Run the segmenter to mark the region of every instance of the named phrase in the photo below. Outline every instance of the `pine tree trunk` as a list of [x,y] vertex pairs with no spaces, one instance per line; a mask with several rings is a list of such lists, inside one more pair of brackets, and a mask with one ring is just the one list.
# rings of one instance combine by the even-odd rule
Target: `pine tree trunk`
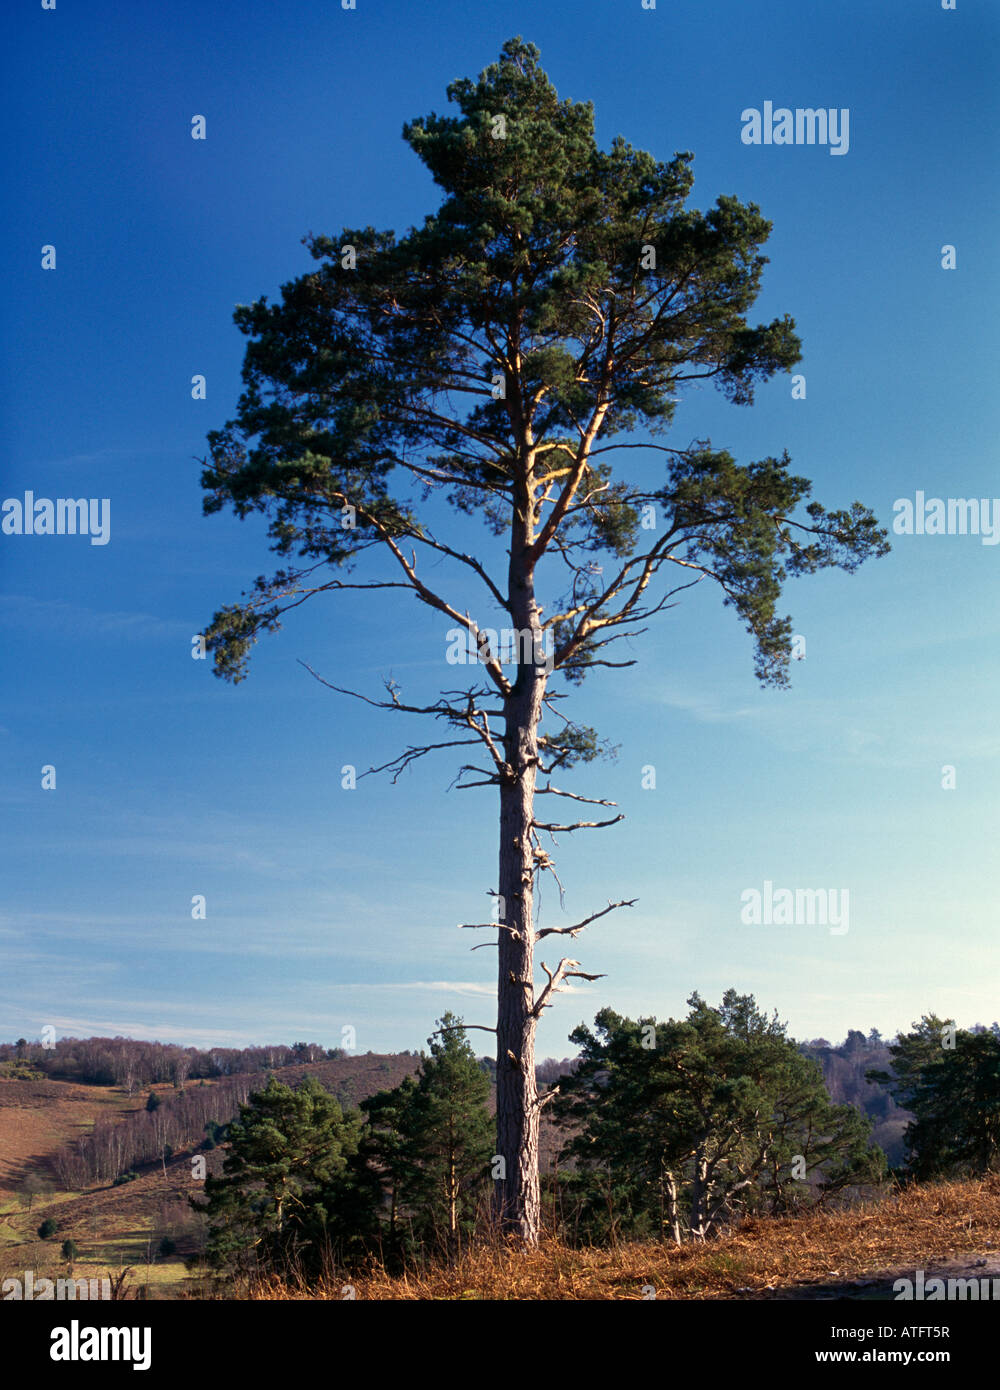
[[[505,1176],[497,1181],[498,1212],[502,1230],[519,1233],[528,1245],[537,1244],[539,1220],[538,1141],[538,1113],[534,1063],[533,912],[533,860],[530,837],[533,801],[524,776],[514,786],[501,789],[501,829],[499,887],[503,912],[498,944],[497,1102],[497,1153],[503,1158]],[[527,728],[523,726],[517,732],[523,743]]]
[[532,653],[527,642],[520,639],[518,677],[505,702],[504,755],[509,772],[500,789],[499,885],[500,905],[497,1042],[497,1155],[503,1159],[503,1175],[495,1183],[495,1207],[501,1232],[518,1235],[529,1248],[538,1243],[540,1220],[538,1157],[539,1116],[535,1070],[533,875],[536,869],[531,839],[538,758],[538,733],[547,674],[541,660],[541,632],[532,576],[522,557],[531,540],[530,521],[512,535],[510,586],[513,623],[518,634],[532,633],[538,644]]

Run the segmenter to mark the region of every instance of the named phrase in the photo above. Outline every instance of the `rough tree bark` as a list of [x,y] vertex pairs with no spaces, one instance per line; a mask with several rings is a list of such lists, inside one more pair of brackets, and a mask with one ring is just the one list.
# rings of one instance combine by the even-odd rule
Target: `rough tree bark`
[[530,483],[526,479],[523,515],[515,517],[511,548],[509,591],[514,628],[518,636],[519,673],[504,701],[504,753],[506,768],[500,790],[497,1070],[497,1154],[503,1161],[494,1194],[500,1229],[518,1233],[528,1245],[537,1243],[540,1218],[538,1163],[539,1111],[533,1046],[537,1019],[534,991],[534,877],[536,870],[533,842],[535,790],[538,766],[538,729],[542,715],[547,673],[535,658],[541,654],[542,635],[529,553],[533,541],[531,517],[533,506]]

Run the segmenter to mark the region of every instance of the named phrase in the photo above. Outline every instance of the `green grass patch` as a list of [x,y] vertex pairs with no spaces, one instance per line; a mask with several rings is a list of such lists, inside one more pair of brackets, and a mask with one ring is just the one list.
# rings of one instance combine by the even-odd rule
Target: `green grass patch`
[[729,1252],[721,1252],[708,1256],[704,1261],[704,1265],[707,1270],[713,1273],[728,1275],[743,1274],[746,1269],[746,1260],[742,1255]]

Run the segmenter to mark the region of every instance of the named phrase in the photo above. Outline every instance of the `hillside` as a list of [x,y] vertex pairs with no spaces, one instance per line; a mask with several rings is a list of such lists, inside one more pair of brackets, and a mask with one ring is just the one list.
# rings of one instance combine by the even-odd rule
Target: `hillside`
[[[176,1094],[162,1087],[145,1087],[129,1096],[118,1087],[49,1080],[0,1079],[0,1277],[32,1269],[38,1277],[56,1277],[68,1273],[59,1251],[64,1240],[73,1239],[81,1253],[74,1266],[75,1277],[103,1275],[110,1269],[131,1265],[136,1271],[132,1283],[149,1283],[160,1296],[198,1287],[189,1277],[182,1261],[200,1248],[204,1222],[188,1206],[187,1198],[195,1192],[190,1162],[193,1143],[164,1162],[141,1165],[134,1180],[118,1184],[96,1183],[74,1193],[59,1189],[59,1161],[77,1141],[93,1134],[96,1124],[135,1125],[147,1120],[146,1103],[151,1089],[162,1095],[165,1112]],[[288,1065],[276,1073],[284,1083],[292,1085],[312,1074],[345,1105],[355,1106],[366,1096],[397,1085],[419,1065],[417,1056],[369,1054]],[[37,1228],[46,1217],[58,1221],[57,1235],[47,1240],[38,1239]],[[204,1155],[209,1173],[220,1170],[224,1152],[220,1147]],[[156,1257],[163,1236],[172,1239],[177,1249],[168,1258]],[[264,1073],[245,1078],[251,1090],[265,1084]],[[205,1087],[228,1085],[237,1078],[227,1077],[224,1082],[205,1082]],[[44,1190],[28,1194],[27,1180]]]
[[107,1087],[46,1080],[12,1080],[0,1077],[0,1201],[9,1198],[30,1173],[44,1172],[58,1150],[90,1130],[99,1115],[121,1116],[139,1108],[139,1097],[129,1098],[118,1090]]

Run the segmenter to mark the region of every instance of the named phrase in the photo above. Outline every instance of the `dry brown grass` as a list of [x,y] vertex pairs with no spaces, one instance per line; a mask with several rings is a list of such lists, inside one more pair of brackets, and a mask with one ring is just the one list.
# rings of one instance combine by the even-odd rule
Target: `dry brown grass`
[[[703,1246],[672,1247],[651,1243],[622,1244],[616,1248],[573,1250],[550,1238],[531,1254],[500,1248],[474,1250],[453,1269],[441,1266],[394,1277],[379,1269],[350,1277],[357,1300],[573,1300],[644,1299],[652,1286],[658,1299],[754,1298],[783,1288],[808,1297],[809,1289],[944,1265],[1000,1252],[1000,1175],[974,1181],[912,1187],[880,1200],[846,1210],[746,1222],[739,1230]],[[311,1288],[291,1288],[274,1279],[256,1288],[250,1296],[268,1300],[345,1298],[344,1280],[328,1280]]]

